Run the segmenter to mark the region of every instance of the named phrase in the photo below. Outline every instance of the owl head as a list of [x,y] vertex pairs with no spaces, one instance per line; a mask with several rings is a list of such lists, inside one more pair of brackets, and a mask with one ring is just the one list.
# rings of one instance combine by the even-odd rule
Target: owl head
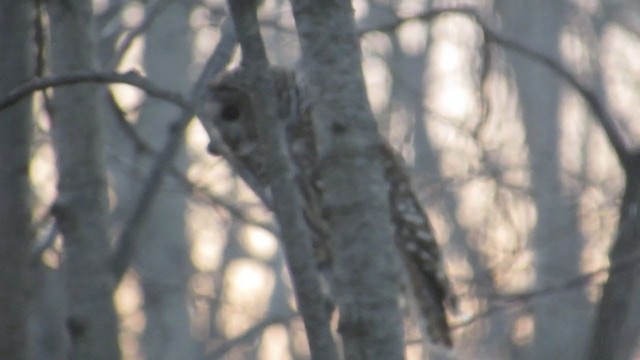
[[[209,86],[205,100],[200,112],[204,125],[212,140],[208,150],[212,153],[218,155],[219,149],[215,134],[219,133],[224,143],[245,166],[259,179],[265,180],[265,158],[264,153],[260,148],[257,125],[257,114],[252,103],[252,97],[261,96],[255,92],[251,75],[245,68],[239,67],[233,70],[226,71],[217,76]],[[302,131],[298,129],[307,127],[299,124],[297,113],[297,97],[294,74],[286,69],[275,67],[270,67],[271,78],[274,82],[273,87],[276,92],[278,121],[285,121],[288,136],[294,136]]]
[[[240,68],[232,71],[224,72],[215,78],[209,86],[202,112],[203,122],[207,125],[215,127],[228,147],[241,159],[248,156],[253,156],[258,146],[258,139],[255,115],[251,102],[250,92],[251,86]],[[213,153],[217,154],[216,144],[212,143],[209,150]]]

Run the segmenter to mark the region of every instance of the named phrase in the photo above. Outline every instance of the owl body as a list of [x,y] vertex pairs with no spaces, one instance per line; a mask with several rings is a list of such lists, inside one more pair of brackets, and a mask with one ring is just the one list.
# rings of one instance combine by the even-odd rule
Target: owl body
[[[410,288],[417,305],[424,318],[424,327],[432,343],[451,346],[450,331],[446,316],[445,303],[453,304],[453,297],[447,277],[443,270],[438,245],[427,217],[413,192],[403,159],[397,154],[387,142],[380,138],[380,156],[383,162],[385,177],[389,185],[389,205],[394,233],[394,241],[405,268]],[[317,263],[322,268],[331,266],[332,251],[329,242],[330,231],[322,215],[322,190],[318,183],[317,168],[318,160],[310,113],[302,92],[296,81],[294,73],[283,69],[273,68],[273,77],[278,95],[278,118],[285,123],[287,147],[294,166],[296,182],[305,202],[304,215],[310,230]],[[213,102],[213,106],[205,106],[204,121],[212,121],[225,142],[238,158],[255,176],[264,187],[268,188],[265,159],[259,145],[255,112],[251,104],[251,96],[260,96],[252,93],[248,79],[241,68],[222,74],[211,84],[209,102]]]

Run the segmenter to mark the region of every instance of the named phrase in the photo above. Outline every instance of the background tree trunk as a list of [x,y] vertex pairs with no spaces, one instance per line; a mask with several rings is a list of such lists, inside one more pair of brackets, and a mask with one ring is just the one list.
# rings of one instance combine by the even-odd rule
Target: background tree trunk
[[640,159],[636,156],[633,164],[627,169],[625,190],[620,208],[620,217],[617,237],[610,251],[610,262],[614,268],[609,274],[609,278],[605,284],[600,302],[589,349],[589,359],[594,360],[604,359],[619,360],[632,359],[637,352],[640,327],[636,320],[640,315],[640,310],[636,300],[640,297],[640,284],[636,273],[638,265],[635,257],[639,255],[637,243],[640,236],[640,216],[637,209],[640,205]]
[[[29,202],[29,168],[32,127],[31,108],[33,98],[29,97],[0,113],[0,226],[0,312],[2,316],[0,323],[0,358],[23,360],[27,358],[28,262],[29,248],[32,240],[31,223],[31,210]],[[31,65],[33,43],[30,29],[33,17],[33,1],[10,0],[0,3],[0,50],[0,72],[2,76],[0,83],[0,97],[4,96],[14,87],[28,80],[34,74]]]
[[[535,253],[535,288],[543,288],[557,284],[559,280],[578,276],[581,272],[580,268],[583,240],[577,227],[576,198],[563,186],[560,144],[562,137],[560,125],[560,84],[557,75],[520,55],[508,53],[507,58],[513,66],[529,152],[530,174],[537,218],[531,245]],[[583,356],[587,333],[590,309],[582,288],[576,288],[552,296],[533,299],[531,303],[535,329],[534,340],[525,351],[527,359],[577,359]],[[505,18],[505,32],[511,34],[514,39],[560,61],[559,40],[563,24],[566,4],[550,0],[543,4],[538,1],[513,2],[504,0],[497,4],[498,13]]]
[[[167,177],[150,210],[139,236],[143,239],[136,250],[134,266],[139,275],[145,300],[144,308],[146,320],[144,339],[144,352],[147,359],[192,359],[195,355],[195,344],[190,334],[190,321],[187,309],[187,293],[191,269],[186,233],[185,218],[187,210],[185,193],[177,190],[181,187],[175,180]],[[159,85],[183,93],[187,90],[191,60],[191,35],[189,20],[191,6],[187,3],[175,2],[158,14],[145,35],[144,64],[147,75]],[[179,115],[179,111],[169,104],[155,99],[146,99],[137,126],[140,135],[152,144],[164,144],[169,126]],[[151,160],[138,158],[137,170],[144,175],[149,172]],[[143,179],[130,177],[128,188],[139,194]],[[185,153],[181,152],[174,161],[179,169],[186,169],[188,165]]]
[[[69,296],[69,317],[66,323],[71,339],[71,359],[119,359],[118,326],[112,302],[113,290],[113,278],[109,264],[110,250],[108,242],[108,209],[107,186],[103,155],[103,137],[97,104],[97,89],[95,85],[84,84],[55,89],[53,104],[52,126],[51,130],[59,173],[58,196],[52,210],[64,239],[66,279]],[[48,2],[51,30],[51,69],[53,74],[61,74],[76,71],[90,71],[95,69],[95,52],[92,5],[90,0],[56,0]]]
[[[637,120],[640,5],[635,0],[571,1],[353,1],[356,18],[363,21],[359,39],[352,34],[347,1],[294,1],[293,13],[285,0],[260,1],[260,29],[273,65],[295,68],[302,43],[306,107],[313,109],[324,158],[321,184],[327,191],[332,224],[341,234],[336,237],[342,331],[350,359],[376,352],[386,359],[404,355],[411,360],[438,353],[440,349],[421,343],[413,319],[396,311],[397,279],[392,261],[381,194],[385,193],[371,147],[377,140],[360,82],[358,42],[364,47],[362,60],[371,102],[391,143],[414,166],[414,189],[431,217],[437,236],[447,247],[445,259],[459,300],[459,312],[451,317],[457,358],[524,359],[555,358],[629,359],[639,352],[640,287],[636,276],[640,195],[637,149],[640,130]],[[45,360],[74,358],[119,358],[118,334],[125,358],[199,357],[201,349],[207,358],[291,358],[308,355],[301,318],[293,313],[292,288],[286,272],[272,244],[244,225],[258,225],[277,235],[263,210],[221,159],[206,155],[204,135],[196,125],[186,133],[191,157],[187,176],[184,156],[171,165],[164,185],[149,180],[149,162],[171,164],[153,148],[182,127],[167,129],[175,110],[149,98],[138,104],[127,86],[66,85],[46,91],[57,96],[51,107],[25,98],[0,112],[0,358]],[[53,63],[53,74],[96,70],[94,33],[99,35],[102,70],[138,70],[161,87],[181,92],[223,31],[219,25],[229,14],[221,0],[177,2],[172,0],[126,1],[35,0],[36,17],[48,6],[42,22],[33,23],[31,1],[4,0],[0,10],[0,105],[10,91],[26,81],[39,89],[37,77],[48,76],[46,66]],[[121,330],[113,313],[109,232],[116,234],[123,223],[138,255],[124,248],[120,269],[135,268],[117,292]],[[101,134],[103,125],[112,126],[107,151],[117,207],[109,224]],[[52,213],[63,241],[48,242],[43,256],[28,254],[34,235],[48,232]],[[613,129],[621,129],[620,142],[591,120],[615,116]],[[54,203],[56,179],[48,135],[54,135],[60,177],[58,201]],[[606,101],[612,115],[590,112],[584,104]],[[107,88],[116,96],[103,113],[96,101]],[[150,210],[132,212],[132,206],[157,196],[157,204]],[[284,186],[286,211],[292,211],[290,187]],[[165,154],[182,147],[182,140],[170,141]],[[429,11],[456,3],[465,9]],[[331,341],[329,322],[318,329]],[[592,323],[593,306],[602,291],[602,298]],[[122,51],[127,39],[135,39],[129,51]],[[126,54],[118,67],[113,53]],[[292,13],[302,32],[299,40]],[[52,34],[38,30],[51,24]],[[47,58],[35,50],[52,50]]]

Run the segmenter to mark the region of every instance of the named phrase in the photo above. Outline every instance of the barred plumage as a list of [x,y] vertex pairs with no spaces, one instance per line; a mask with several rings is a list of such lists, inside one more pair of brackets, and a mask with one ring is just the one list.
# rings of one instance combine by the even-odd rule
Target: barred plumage
[[[427,334],[433,343],[450,346],[451,340],[445,309],[445,303],[453,304],[453,297],[447,277],[443,270],[438,245],[427,217],[415,196],[403,160],[382,138],[380,149],[384,163],[385,176],[390,185],[389,202],[397,249],[402,257],[414,297],[423,316]],[[279,118],[287,122],[286,126],[288,147],[295,166],[297,183],[306,203],[305,215],[311,230],[318,263],[322,266],[330,266],[331,252],[327,239],[328,229],[321,215],[321,192],[316,183],[317,179],[315,172],[317,161],[316,148],[308,109],[303,104],[303,98],[293,72],[273,67],[274,79],[279,98],[278,111]],[[223,139],[245,166],[251,171],[266,189],[265,164],[258,144],[255,115],[251,102],[251,84],[241,68],[222,74],[212,84],[202,114],[204,121],[212,121],[222,135]]]

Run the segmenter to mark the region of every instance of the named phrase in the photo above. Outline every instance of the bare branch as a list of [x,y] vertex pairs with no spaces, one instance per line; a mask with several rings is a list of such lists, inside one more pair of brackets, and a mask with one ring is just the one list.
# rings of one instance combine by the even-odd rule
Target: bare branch
[[236,30],[243,53],[242,59],[243,65],[250,63],[259,64],[264,66],[268,66],[268,60],[264,44],[261,38],[257,14],[255,10],[257,1],[256,0],[240,1],[236,1],[230,0],[228,4],[232,14]]
[[83,83],[125,83],[136,87],[142,90],[150,96],[165,100],[175,105],[192,114],[194,109],[193,102],[186,99],[180,94],[172,91],[160,88],[151,81],[134,71],[129,71],[125,73],[111,72],[80,72],[35,79],[26,82],[10,91],[6,97],[0,101],[0,112],[34,92],[48,88],[66,86]]
[[259,322],[242,334],[222,344],[210,353],[205,356],[206,359],[221,359],[227,352],[240,345],[252,341],[266,330],[270,326],[278,324],[285,324],[292,320],[297,314],[293,313],[277,316],[273,316],[265,319]]
[[142,22],[135,28],[128,32],[119,44],[107,68],[114,69],[118,67],[127,50],[129,49],[134,40],[151,26],[159,14],[167,8],[174,0],[156,0],[151,3],[147,4],[145,11],[145,16]]
[[[179,148],[186,128],[193,115],[193,106],[183,107],[183,111],[170,127],[170,133],[164,146],[146,179],[143,190],[134,207],[133,213],[125,225],[116,246],[116,250],[112,259],[112,266],[116,281],[120,280],[128,268],[133,257],[141,228],[161,186],[164,176]],[[224,31],[222,37],[216,49],[209,59],[199,78],[191,91],[190,100],[186,102],[190,105],[197,102],[204,92],[206,83],[228,63],[236,43],[234,32]]]
[[496,312],[508,310],[511,305],[523,304],[535,298],[547,296],[551,296],[558,293],[569,291],[578,287],[591,286],[597,285],[600,286],[604,284],[604,279],[598,279],[606,274],[610,277],[614,274],[635,270],[635,266],[640,262],[640,253],[628,256],[609,266],[603,267],[577,276],[552,285],[537,289],[515,293],[502,295],[498,297],[493,298],[493,304],[486,310],[473,315],[452,325],[453,330],[461,329],[472,324],[478,320],[490,316]]
[[359,31],[360,35],[374,31],[387,32],[394,31],[405,22],[415,20],[430,21],[444,14],[459,14],[469,16],[476,22],[483,32],[485,41],[493,43],[523,55],[543,65],[557,74],[571,86],[581,95],[603,129],[623,168],[628,171],[632,161],[632,152],[627,146],[612,116],[608,111],[606,106],[598,96],[596,92],[583,83],[559,61],[532,48],[509,38],[492,29],[482,18],[475,8],[469,7],[458,7],[454,8],[448,8],[434,9],[411,16],[403,17],[384,25],[366,28]]
[[290,158],[285,147],[285,139],[284,119],[279,119],[277,108],[279,99],[275,86],[275,73],[270,67],[259,29],[256,0],[229,0],[228,2],[243,53],[242,63],[253,86],[250,98],[256,114],[261,114],[257,117],[258,139],[265,151],[269,184],[273,194],[273,209],[280,225],[283,247],[293,283],[293,287],[307,333],[312,359],[339,359],[336,345],[333,340],[323,295],[321,291],[318,273],[315,264],[309,229],[305,222],[301,195],[294,180]]
[[[211,192],[207,189],[194,183],[181,171],[172,163],[167,171],[169,176],[178,181],[179,184],[194,197],[198,197],[203,199],[210,205],[223,208],[232,216],[249,225],[259,227],[277,236],[279,233],[278,229],[269,222],[264,222],[251,218],[243,209],[233,202]],[[137,131],[126,119],[124,113],[117,103],[112,94],[109,94],[108,99],[113,110],[116,114],[116,120],[126,137],[130,139],[138,151],[145,155],[155,157],[159,156],[159,152],[154,149]]]

